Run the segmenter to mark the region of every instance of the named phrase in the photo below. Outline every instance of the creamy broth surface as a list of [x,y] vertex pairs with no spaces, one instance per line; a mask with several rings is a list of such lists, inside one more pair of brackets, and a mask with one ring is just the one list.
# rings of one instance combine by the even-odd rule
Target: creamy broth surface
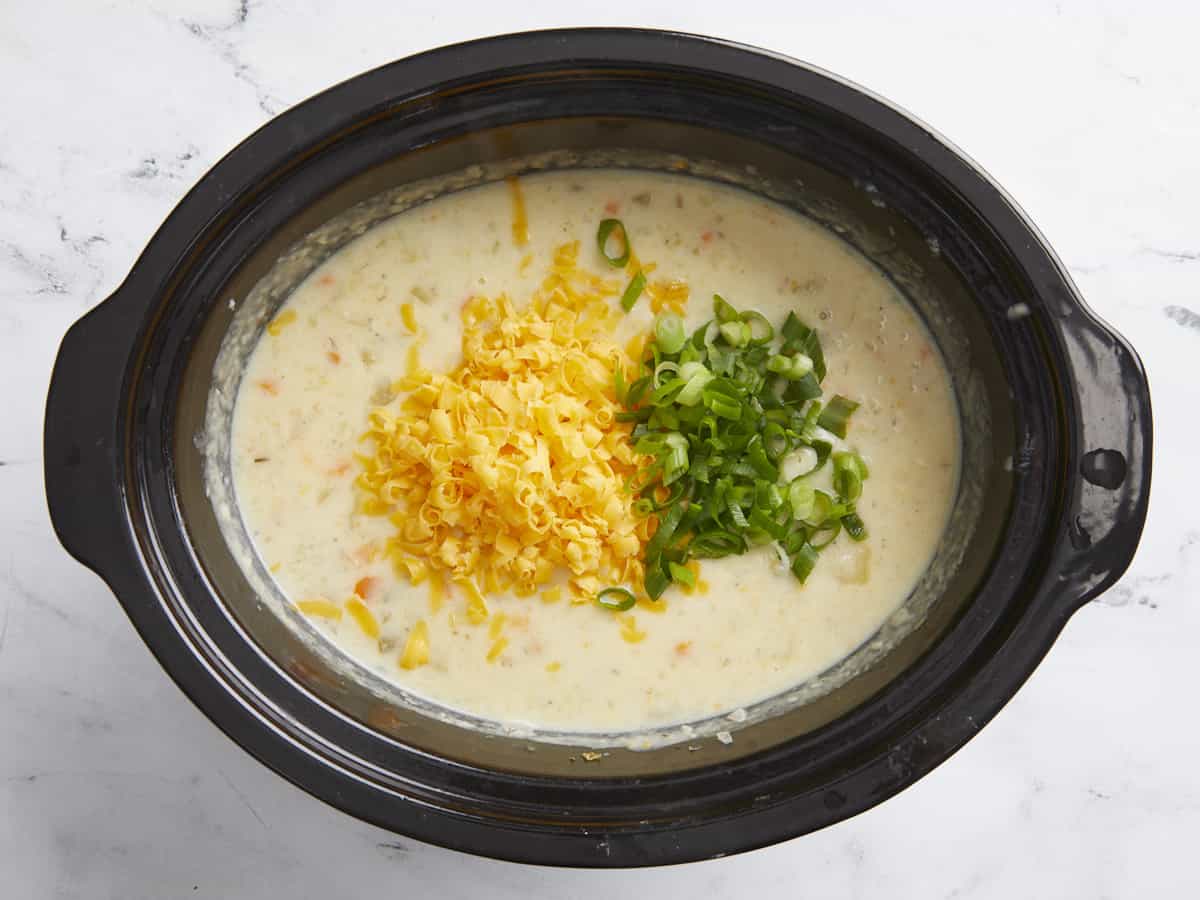
[[[299,286],[283,308],[297,315],[276,334],[263,334],[242,380],[232,427],[232,463],[238,507],[263,562],[288,598],[344,600],[364,576],[380,579],[367,603],[382,627],[379,639],[368,638],[352,616],[311,621],[355,660],[408,690],[455,709],[507,724],[558,730],[608,732],[657,728],[736,710],[799,684],[853,652],[904,602],[937,547],[957,485],[960,435],[952,388],[939,353],[913,310],[881,274],[824,228],[751,193],[685,176],[645,172],[592,170],[535,175],[521,180],[528,222],[528,244],[516,245],[510,192],[503,181],[443,197],[383,222],[328,259]],[[423,336],[421,362],[432,371],[450,371],[461,357],[459,311],[468,296],[506,292],[521,307],[542,280],[556,246],[579,239],[579,265],[611,278],[595,245],[596,224],[617,211],[640,258],[657,263],[656,274],[687,281],[689,331],[711,317],[714,292],[779,324],[790,310],[820,331],[829,368],[823,389],[861,401],[846,438],[871,468],[858,508],[871,533],[860,545],[842,537],[826,550],[804,586],[778,564],[770,547],[700,564],[707,593],[668,591],[665,611],[632,610],[644,640],[628,643],[613,613],[595,606],[504,596],[487,598],[493,614],[505,613],[508,646],[489,662],[489,626],[468,624],[454,590],[438,614],[430,614],[429,588],[397,576],[387,558],[370,559],[369,549],[394,533],[388,519],[357,513],[355,450],[380,389],[402,374],[411,337],[401,318],[401,303],[411,303]],[[398,667],[399,652],[418,618],[429,625],[429,663],[411,671]],[[653,317],[644,298],[617,328],[619,342],[651,326]]]

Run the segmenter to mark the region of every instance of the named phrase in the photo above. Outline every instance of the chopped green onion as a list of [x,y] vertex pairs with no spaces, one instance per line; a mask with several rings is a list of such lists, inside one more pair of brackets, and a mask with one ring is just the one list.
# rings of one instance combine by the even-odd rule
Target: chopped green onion
[[866,467],[857,453],[843,452],[833,453],[833,463],[834,469],[833,480],[834,486],[840,496],[848,502],[855,502],[862,494],[862,483],[866,475]]
[[633,422],[644,423],[651,417],[654,411],[651,407],[646,407],[633,410],[628,410],[617,413],[615,417],[617,421],[624,422]]
[[825,407],[817,421],[818,425],[833,434],[844,439],[847,432],[848,419],[859,406],[857,402],[850,400],[839,394],[834,396]]
[[794,313],[790,312],[781,329],[784,340],[782,352],[787,355],[791,355],[798,351],[812,359],[814,365],[815,381],[819,383],[825,379],[826,367],[821,343],[816,330],[804,325]]
[[684,585],[690,587],[694,586],[696,581],[695,573],[683,565],[673,562],[668,562],[668,570],[673,581]]
[[809,474],[818,469],[819,457],[817,451],[810,446],[802,445],[795,450],[789,453],[779,461],[781,476],[790,481]]
[[824,406],[818,401],[814,399],[808,406],[805,411],[799,425],[798,430],[802,438],[809,441],[813,440],[815,426]]
[[788,487],[788,499],[794,519],[798,521],[810,520],[814,514],[816,502],[816,492],[812,486],[797,478]]
[[714,294],[713,298],[714,308],[714,313],[719,323],[726,323],[739,321],[740,317],[738,312],[718,294]]
[[652,376],[648,375],[639,378],[630,384],[627,392],[625,405],[628,409],[638,405],[644,396],[646,391],[652,387],[653,381]]
[[722,418],[736,420],[741,419],[742,405],[736,400],[731,398],[725,394],[716,391],[706,386],[702,392],[702,398],[707,408],[711,410],[714,414]]
[[669,485],[689,469],[688,442],[683,435],[677,432],[672,432],[667,435],[664,442],[665,447],[661,457],[664,461],[663,485]]
[[671,582],[669,574],[663,568],[660,561],[647,569],[644,581],[644,586],[649,597],[653,600],[659,599]]
[[773,482],[779,477],[778,469],[768,458],[761,435],[755,434],[748,443],[746,449],[746,455],[749,462],[759,476]]
[[614,369],[614,394],[618,403],[625,404],[628,390],[626,383],[622,364],[618,363]]
[[819,555],[816,549],[810,543],[804,543],[792,558],[791,570],[797,579],[803,584],[814,569]]
[[762,441],[769,460],[774,464],[778,464],[783,456],[789,450],[789,443],[787,435],[783,427],[775,422],[768,422],[762,430]]
[[832,443],[820,439],[812,441],[811,446],[817,455],[817,464],[815,468],[819,469],[824,466],[832,451]]
[[[701,366],[700,370],[687,379],[686,384],[676,397],[676,402],[680,405],[686,407],[694,407],[701,401],[704,389],[716,376]],[[683,372],[681,367],[681,377]]]
[[[667,311],[657,316],[640,364],[640,377],[626,385],[624,372],[614,373],[615,393],[623,407],[616,419],[636,424],[630,437],[635,451],[650,461],[626,481],[638,516],[656,515],[658,523],[644,550],[645,592],[656,600],[671,584],[692,585],[696,576],[685,565],[690,558],[717,558],[745,553],[750,546],[771,543],[801,582],[807,578],[818,560],[818,550],[836,540],[844,529],[853,541],[865,539],[867,531],[855,509],[867,476],[867,465],[856,452],[835,448],[826,431],[844,439],[847,420],[858,405],[838,395],[825,406],[821,401],[825,362],[818,333],[790,314],[777,332],[759,312],[737,310],[719,295],[713,295],[714,318],[687,336],[681,316]],[[832,459],[833,494],[814,488],[812,476]],[[628,239],[616,223],[604,238],[620,238],[628,250]]]
[[822,396],[822,391],[815,368],[815,359],[814,361],[814,371],[808,373],[798,380],[789,380],[784,393],[784,402],[791,404],[798,404]]
[[655,501],[653,496],[655,488],[651,486],[644,490],[645,495],[638,502],[645,500],[649,502],[648,512],[657,512],[675,505],[683,496],[687,487],[683,482],[676,482],[671,488],[670,492],[661,502]]
[[702,353],[692,344],[690,340],[687,340],[679,352],[679,361],[681,365],[694,362],[698,363],[701,359]]
[[668,372],[674,374],[678,380],[680,372],[680,366],[676,363],[669,361],[663,361],[656,366],[653,375],[653,381],[655,388],[661,387],[663,382],[662,374]]
[[753,508],[748,518],[749,524],[754,528],[762,532],[773,540],[779,541],[786,537],[789,528],[788,524],[778,522],[761,509]]
[[657,530],[648,542],[645,549],[645,554],[647,561],[657,561],[669,543],[685,512],[684,506],[680,503],[671,507],[659,522]]
[[656,343],[663,353],[674,354],[682,349],[687,340],[682,318],[678,314],[671,312],[666,312],[659,315],[656,320],[654,329]]
[[[610,218],[600,221],[597,233],[597,242],[600,252],[607,262],[615,268],[623,268],[628,264],[631,253],[630,244],[625,226],[620,219]],[[616,256],[609,253],[608,246],[610,239],[615,237],[619,244],[620,249]]]
[[755,499],[755,506],[773,512],[779,509],[784,504],[784,496],[776,483],[763,479],[756,482]]
[[620,302],[621,306],[625,312],[630,312],[636,303],[644,289],[646,284],[646,277],[640,269],[631,280],[622,295]]
[[681,379],[677,378],[669,381],[652,391],[648,399],[650,404],[657,407],[663,406],[671,400],[686,384]]
[[865,540],[867,536],[867,529],[861,517],[856,513],[851,513],[842,517],[841,522],[846,532],[851,539],[857,542]]
[[731,500],[728,505],[730,517],[738,528],[744,530],[749,527],[749,523],[739,503]]
[[821,526],[834,512],[834,506],[832,498],[823,491],[815,490],[813,499],[812,512],[802,520],[810,526],[817,527]]
[[798,552],[803,545],[807,542],[808,536],[807,530],[803,527],[798,527],[788,533],[781,544],[785,552],[789,557]]
[[749,343],[753,345],[760,345],[768,343],[774,338],[774,329],[766,318],[759,312],[752,310],[741,313],[740,320],[750,328],[750,336]]
[[622,587],[609,587],[602,590],[596,595],[595,602],[600,606],[611,611],[625,611],[633,607],[636,603],[636,597],[632,592]]
[[697,535],[689,545],[689,550],[692,555],[698,558],[720,558],[731,555],[738,555],[745,552],[746,546],[744,539],[739,535],[729,531],[719,530],[714,530]]
[[766,366],[769,371],[779,374],[790,381],[799,381],[813,371],[813,360],[801,353],[797,353],[793,356],[774,355],[767,360]]
[[736,348],[747,344],[751,338],[750,327],[744,323],[737,321],[729,321],[722,323],[719,327],[719,332],[726,340],[729,345]]
[[835,540],[840,532],[842,525],[839,519],[834,518],[826,521],[811,532],[809,539],[811,546],[821,549],[830,544]]

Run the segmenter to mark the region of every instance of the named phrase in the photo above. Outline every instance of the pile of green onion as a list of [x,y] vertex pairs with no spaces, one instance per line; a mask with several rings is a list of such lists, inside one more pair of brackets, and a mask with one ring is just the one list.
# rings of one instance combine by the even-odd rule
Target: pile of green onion
[[[689,336],[678,314],[660,313],[642,361],[644,374],[629,383],[619,366],[615,374],[615,395],[624,408],[617,418],[635,424],[632,435],[635,450],[653,459],[629,487],[638,493],[637,510],[657,518],[657,527],[645,549],[645,591],[657,600],[672,582],[691,586],[695,574],[685,566],[691,558],[717,558],[744,553],[753,546],[773,543],[801,584],[815,568],[819,553],[844,531],[854,541],[863,541],[868,533],[855,508],[869,470],[858,453],[835,450],[830,435],[845,439],[848,421],[858,404],[838,394],[823,403],[821,383],[827,372],[819,335],[792,312],[777,331],[758,311],[739,312],[719,296],[714,296],[714,317]],[[827,464],[832,466],[833,494],[813,487],[813,476]],[[788,481],[783,470],[802,473]]]

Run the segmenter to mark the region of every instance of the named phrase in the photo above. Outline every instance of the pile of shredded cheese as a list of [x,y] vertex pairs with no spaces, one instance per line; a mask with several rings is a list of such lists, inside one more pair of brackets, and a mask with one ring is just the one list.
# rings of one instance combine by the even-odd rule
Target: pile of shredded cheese
[[392,386],[401,396],[370,413],[358,479],[364,513],[390,516],[396,530],[387,548],[398,570],[416,584],[430,579],[434,611],[439,607],[445,580],[459,584],[468,598],[467,617],[477,624],[489,618],[484,593],[510,592],[524,597],[542,590],[549,603],[563,587],[576,602],[590,602],[598,590],[613,584],[642,585],[642,552],[654,520],[636,515],[627,481],[645,461],[633,453],[628,439],[630,426],[618,422],[613,376],[616,366],[632,366],[626,352],[608,339],[618,315],[611,300],[620,286],[577,267],[578,242],[558,248],[550,273],[522,312],[506,297],[472,297],[463,307],[462,362],[451,372],[437,375],[422,368],[415,348],[409,355],[407,375]]

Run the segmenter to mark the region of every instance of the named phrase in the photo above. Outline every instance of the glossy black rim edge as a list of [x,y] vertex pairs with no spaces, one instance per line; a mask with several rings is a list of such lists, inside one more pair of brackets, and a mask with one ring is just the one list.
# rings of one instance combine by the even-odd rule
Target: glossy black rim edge
[[[223,677],[197,650],[146,583],[155,564],[144,556],[129,518],[122,531],[109,537],[113,560],[138,561],[138,567],[98,564],[149,646],[186,693],[239,744],[303,789],[358,817],[445,846],[517,861],[566,865],[637,865],[682,862],[752,849],[841,820],[890,796],[940,763],[996,713],[1039,662],[1075,606],[1053,598],[1053,585],[1044,585],[1038,596],[1052,602],[1052,614],[1023,618],[958,694],[940,704],[936,735],[926,719],[901,739],[886,757],[869,761],[825,794],[823,813],[794,799],[743,814],[740,827],[730,828],[730,820],[681,826],[671,831],[590,834],[577,828],[551,835],[539,830],[474,820],[412,802],[381,812],[378,789],[347,771],[331,780],[330,762],[268,724],[227,690]],[[304,129],[315,140],[332,126],[318,107],[339,108],[342,93],[361,88],[365,94],[388,94],[367,80],[405,76],[413,69],[423,70],[408,82],[444,83],[448,79],[472,79],[493,68],[511,68],[511,59],[522,58],[532,64],[563,60],[563,41],[570,37],[574,58],[715,69],[726,75],[787,85],[788,76],[825,79],[831,93],[867,106],[857,112],[886,134],[904,131],[929,154],[947,157],[930,165],[944,172],[951,165],[988,222],[1006,219],[1011,236],[1022,233],[1034,239],[1024,252],[1022,263],[1065,286],[1071,302],[1085,308],[1044,242],[1017,208],[966,158],[910,118],[851,85],[783,58],[719,41],[669,33],[603,29],[504,36],[438,50],[375,70],[317,96],[268,124],[222,160],[181,203],[149,245],[125,286],[130,297],[155,298],[184,246],[206,224],[205,209],[217,212],[230,201],[214,189],[214,174],[220,169],[225,184],[251,185],[258,166],[254,159],[260,143],[271,141],[295,120],[321,121],[321,127]],[[356,118],[364,113],[360,104],[348,103]],[[128,472],[136,462],[126,457],[122,466]],[[145,300],[129,300],[130,310]]]

